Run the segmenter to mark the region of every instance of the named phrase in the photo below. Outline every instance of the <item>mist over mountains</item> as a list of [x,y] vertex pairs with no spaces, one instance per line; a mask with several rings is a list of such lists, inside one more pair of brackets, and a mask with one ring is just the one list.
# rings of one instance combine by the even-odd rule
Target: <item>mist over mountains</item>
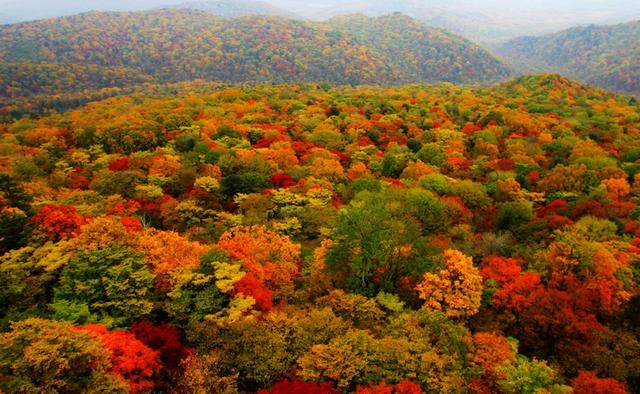
[[316,20],[324,20],[334,16],[360,13],[370,16],[379,16],[397,12],[401,12],[436,27],[440,27],[478,42],[488,44],[501,43],[518,36],[545,34],[580,25],[620,23],[640,19],[640,2],[629,0],[592,0],[578,1],[572,0],[560,2],[546,0],[516,3],[505,0],[485,0],[479,1],[457,0],[446,1],[442,0],[341,0],[306,1],[296,0],[209,0],[184,2],[179,0],[138,0],[134,2],[122,0],[101,1],[97,0],[58,0],[54,1],[38,0],[0,0],[0,22],[14,22],[70,15],[93,10],[100,11],[116,11],[143,10],[164,7],[183,7],[196,8],[222,16],[233,16],[263,14],[268,15],[277,15]]

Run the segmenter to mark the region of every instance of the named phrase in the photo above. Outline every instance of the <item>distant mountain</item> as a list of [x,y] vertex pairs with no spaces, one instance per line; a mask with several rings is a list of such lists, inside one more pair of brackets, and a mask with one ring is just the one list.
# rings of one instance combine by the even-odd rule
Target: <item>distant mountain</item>
[[295,17],[294,13],[288,11],[263,1],[243,0],[222,0],[218,1],[211,1],[199,2],[195,1],[182,3],[165,7],[176,9],[189,9],[205,11],[212,14],[225,17],[234,17],[254,15],[285,16],[290,17]]
[[493,46],[523,35],[537,35],[553,33],[573,26],[589,24],[613,24],[640,19],[640,0],[539,0],[519,3],[515,6],[512,0],[308,0],[109,0],[0,0],[0,13],[6,16],[5,21],[18,22],[72,15],[92,11],[139,11],[164,8],[186,7],[203,10],[221,16],[239,16],[261,14],[293,17],[297,19],[324,20],[337,16],[359,13],[369,16],[379,16],[401,12],[435,27],[442,28],[476,42]]
[[522,72],[552,71],[562,73],[570,77],[623,93],[640,94],[640,21],[610,26],[591,26],[574,28],[554,34],[537,37],[523,37],[512,40],[498,48],[498,52],[513,64],[515,68]]
[[269,2],[290,10],[310,19],[325,19],[344,14],[361,13],[370,16],[378,16],[397,12],[401,12],[423,21],[432,26],[439,27],[481,43],[491,44],[502,43],[517,36],[548,34],[578,25],[591,23],[602,24],[625,22],[640,18],[640,2],[636,0],[539,0],[528,2],[520,2],[515,6],[513,0],[485,0],[479,1],[457,0],[326,0],[319,1],[306,0],[268,0]]
[[346,33],[359,44],[370,47],[387,58],[388,64],[395,64],[404,73],[397,78],[399,82],[436,81],[442,80],[465,82],[482,81],[494,78],[498,75],[505,75],[506,69],[485,50],[472,42],[442,30],[428,27],[422,22],[400,13],[372,18],[361,15],[344,16],[330,19],[327,24],[336,30]]
[[360,16],[341,17],[325,22],[298,21],[280,17],[256,16],[233,18],[221,18],[203,11],[185,10],[157,10],[148,12],[108,13],[91,13],[0,27],[0,97],[16,97],[28,95],[48,95],[76,88],[85,89],[127,85],[136,81],[153,82],[172,82],[199,78],[215,81],[242,82],[322,82],[342,84],[394,84],[443,81],[473,83],[500,79],[509,75],[510,70],[497,59],[473,43],[400,14],[376,18]]

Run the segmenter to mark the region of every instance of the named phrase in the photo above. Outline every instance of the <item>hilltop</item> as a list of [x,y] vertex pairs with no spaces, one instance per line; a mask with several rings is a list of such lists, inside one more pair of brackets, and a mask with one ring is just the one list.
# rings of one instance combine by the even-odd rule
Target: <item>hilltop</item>
[[562,73],[572,78],[579,79],[609,89],[630,94],[640,94],[640,30],[640,21],[608,26],[595,26],[577,27],[553,34],[536,37],[523,37],[512,40],[498,48],[498,52],[522,72],[536,72],[544,69]]

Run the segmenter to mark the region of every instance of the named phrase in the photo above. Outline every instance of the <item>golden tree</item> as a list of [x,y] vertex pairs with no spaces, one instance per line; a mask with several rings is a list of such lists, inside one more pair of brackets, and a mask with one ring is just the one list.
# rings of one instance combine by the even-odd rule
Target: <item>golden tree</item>
[[473,265],[472,258],[467,256],[456,250],[446,250],[444,254],[445,258],[445,268],[436,274],[430,273],[425,274],[421,283],[416,286],[420,299],[425,300],[424,308],[444,312],[446,316],[452,318],[472,315],[478,312],[481,301],[482,287],[482,279],[477,269]]

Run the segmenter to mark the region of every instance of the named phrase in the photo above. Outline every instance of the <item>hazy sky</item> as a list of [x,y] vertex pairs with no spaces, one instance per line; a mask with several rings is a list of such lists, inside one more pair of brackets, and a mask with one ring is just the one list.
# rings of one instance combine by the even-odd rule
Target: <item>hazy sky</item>
[[[475,40],[488,43],[502,41],[518,35],[536,35],[560,30],[578,25],[593,24],[608,24],[640,19],[640,0],[263,0],[261,1],[281,8],[300,17],[314,19],[325,19],[337,15],[353,13],[362,13],[373,16],[399,11],[424,21],[429,24],[449,30]],[[5,23],[38,19],[74,14],[92,10],[107,11],[139,10],[206,0],[0,0],[0,23]],[[248,0],[221,0],[236,5]]]
[[[414,3],[421,3],[425,5],[447,5],[453,3],[460,6],[466,6],[473,9],[497,8],[518,11],[524,9],[553,9],[581,11],[587,8],[609,10],[615,9],[622,10],[629,7],[636,9],[640,7],[638,0],[417,0],[408,0],[404,1],[398,0],[384,0],[379,2],[391,4]],[[185,2],[181,0],[105,0],[99,1],[91,0],[0,0],[0,5],[21,5],[36,4],[45,5],[49,8],[59,7],[61,11],[71,7],[76,7],[84,4],[93,5],[98,4],[102,8],[107,8],[111,5],[118,7],[126,6],[131,7],[145,7],[150,4],[167,4]],[[278,5],[282,7],[301,7],[305,6],[320,7],[330,7],[355,3],[366,3],[366,0],[262,0],[262,1]],[[208,1],[206,0],[189,0],[193,1]]]

